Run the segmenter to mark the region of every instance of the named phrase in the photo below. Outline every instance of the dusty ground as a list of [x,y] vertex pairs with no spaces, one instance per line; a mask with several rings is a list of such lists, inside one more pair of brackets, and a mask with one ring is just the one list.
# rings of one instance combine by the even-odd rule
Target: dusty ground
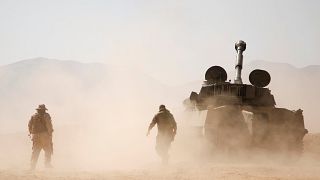
[[[110,166],[105,168],[100,166],[100,168],[93,170],[91,166],[77,169],[64,168],[62,164],[58,164],[54,169],[44,169],[40,160],[39,164],[39,168],[33,172],[27,170],[28,166],[26,159],[24,164],[19,164],[7,162],[2,162],[2,166],[0,166],[0,180],[15,180],[19,179],[30,180],[36,179],[61,180],[95,180],[106,179],[127,180],[140,179],[144,180],[155,179],[176,179],[180,180],[195,179],[268,179],[320,179],[320,134],[308,134],[304,140],[305,148],[303,156],[299,161],[292,163],[273,160],[263,161],[255,160],[254,162],[243,160],[237,162],[232,160],[218,162],[217,160],[192,162],[185,160],[173,160],[169,165],[163,166],[158,160],[151,160],[150,163],[144,164],[137,162],[137,166],[125,167],[118,166],[112,169]],[[11,161],[14,162],[28,155],[29,152],[25,154],[21,154]],[[13,153],[18,156],[19,152],[14,152],[16,149],[12,149]]]
[[236,164],[211,164],[183,167],[184,165],[175,164],[165,167],[155,167],[142,169],[119,171],[93,171],[89,172],[83,171],[66,171],[53,169],[51,170],[40,170],[33,172],[29,172],[25,170],[0,170],[0,179],[7,180],[5,179],[11,180],[22,179],[29,180],[36,179],[69,180],[78,179],[86,180],[101,179],[117,179],[122,180],[139,179],[143,179],[147,180],[152,179],[176,179],[180,180],[189,179],[260,179],[320,179],[320,166],[313,166],[307,165],[303,166],[299,165],[284,165],[280,166],[270,165]]

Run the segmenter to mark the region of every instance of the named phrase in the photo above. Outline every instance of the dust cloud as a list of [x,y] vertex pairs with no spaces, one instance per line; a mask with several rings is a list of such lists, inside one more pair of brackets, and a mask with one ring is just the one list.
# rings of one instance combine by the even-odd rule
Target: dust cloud
[[[53,139],[54,147],[53,164],[56,169],[86,170],[86,171],[134,169],[156,164],[161,161],[154,150],[157,128],[153,129],[150,136],[146,137],[147,128],[160,104],[166,104],[170,111],[175,115],[178,125],[183,125],[183,110],[181,101],[177,99],[168,91],[166,87],[155,80],[139,72],[126,68],[108,68],[101,64],[82,64],[74,62],[68,62],[36,60],[36,62],[28,61],[6,67],[0,71],[2,85],[8,88],[3,99],[7,103],[0,103],[3,111],[1,115],[0,156],[0,167],[12,169],[29,169],[32,142],[28,136],[27,124],[32,114],[36,112],[35,108],[40,104],[46,104],[54,127]],[[12,86],[6,86],[16,75],[20,77]],[[38,169],[43,169],[43,153],[38,162]]]
[[[274,178],[291,179],[320,178],[319,165],[314,147],[309,143],[308,147],[312,155],[306,156],[297,162],[289,164],[281,162],[279,163],[264,157],[260,157],[256,159],[234,158],[218,154],[211,155],[208,149],[208,143],[201,137],[199,129],[203,123],[205,112],[186,112],[183,107],[181,97],[188,97],[188,91],[182,91],[176,92],[139,72],[123,68],[108,69],[100,64],[93,65],[89,70],[85,68],[86,64],[76,65],[71,62],[71,66],[55,62],[45,63],[35,71],[31,69],[27,76],[10,87],[6,91],[5,103],[1,103],[1,107],[4,111],[1,116],[0,155],[0,179],[210,179],[214,178],[247,179],[270,179]],[[28,136],[27,124],[37,105],[45,103],[49,110],[55,130],[53,137],[54,148],[53,163],[54,169],[48,170],[43,167],[43,151],[40,155],[36,172],[28,172],[32,143]],[[150,136],[146,137],[147,128],[152,118],[157,111],[160,104],[165,104],[175,117],[178,125],[178,132],[170,151],[170,162],[168,166],[163,166],[154,148],[155,144],[156,128],[153,129]],[[6,75],[9,79],[13,77],[7,72],[1,71],[2,78]]]
[[[153,100],[151,96],[156,96],[151,89],[140,89],[147,88],[145,84],[131,76],[126,70],[120,70],[116,72],[111,72],[104,70],[100,70],[95,67],[91,70],[95,77],[86,76],[87,82],[81,82],[71,74],[70,76],[69,72],[55,66],[49,67],[53,64],[45,64],[40,68],[41,72],[29,75],[26,80],[22,83],[18,97],[14,97],[9,101],[7,106],[13,109],[3,107],[9,112],[5,118],[2,114],[3,124],[8,126],[11,131],[1,136],[2,144],[1,153],[1,166],[9,166],[27,168],[28,166],[32,145],[30,139],[28,139],[27,124],[37,105],[42,103],[46,104],[52,117],[54,128],[54,165],[58,168],[82,168],[87,170],[111,168],[128,166],[133,167],[154,158],[153,149],[153,137],[146,138],[145,133],[149,122],[157,109],[156,105],[151,106]],[[42,163],[40,159],[39,164],[41,168]],[[40,74],[45,71],[45,76]],[[99,82],[91,83],[99,79]],[[94,71],[100,71],[96,74]],[[78,74],[84,74],[83,71]],[[19,112],[24,115],[18,115]],[[1,129],[5,129],[4,125]]]

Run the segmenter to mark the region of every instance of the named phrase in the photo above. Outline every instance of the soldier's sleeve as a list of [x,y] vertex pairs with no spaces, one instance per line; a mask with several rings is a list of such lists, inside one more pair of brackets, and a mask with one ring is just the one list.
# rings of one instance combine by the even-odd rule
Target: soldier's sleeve
[[52,135],[53,129],[52,122],[51,118],[49,114],[47,114],[45,120],[46,118],[46,127],[48,131],[49,134]]
[[150,124],[148,130],[149,131],[156,125],[157,121],[157,115],[155,115]]
[[28,124],[29,135],[30,134],[32,134],[32,130],[33,120],[33,116],[32,116],[29,121]]

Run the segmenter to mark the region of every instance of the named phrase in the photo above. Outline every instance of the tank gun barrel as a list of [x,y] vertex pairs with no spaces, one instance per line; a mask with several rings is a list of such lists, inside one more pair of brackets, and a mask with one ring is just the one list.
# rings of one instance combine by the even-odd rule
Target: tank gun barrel
[[239,41],[235,43],[235,48],[237,52],[237,55],[235,67],[236,73],[234,81],[235,84],[242,84],[241,72],[243,64],[243,52],[245,51],[246,47],[246,43],[244,41],[240,40]]

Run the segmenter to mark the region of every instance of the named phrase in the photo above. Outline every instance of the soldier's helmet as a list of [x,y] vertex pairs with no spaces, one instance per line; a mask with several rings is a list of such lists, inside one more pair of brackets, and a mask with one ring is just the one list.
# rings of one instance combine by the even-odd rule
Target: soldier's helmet
[[48,110],[45,106],[44,104],[40,104],[36,110]]
[[159,106],[159,110],[163,110],[166,109],[165,104],[164,106],[163,104]]

